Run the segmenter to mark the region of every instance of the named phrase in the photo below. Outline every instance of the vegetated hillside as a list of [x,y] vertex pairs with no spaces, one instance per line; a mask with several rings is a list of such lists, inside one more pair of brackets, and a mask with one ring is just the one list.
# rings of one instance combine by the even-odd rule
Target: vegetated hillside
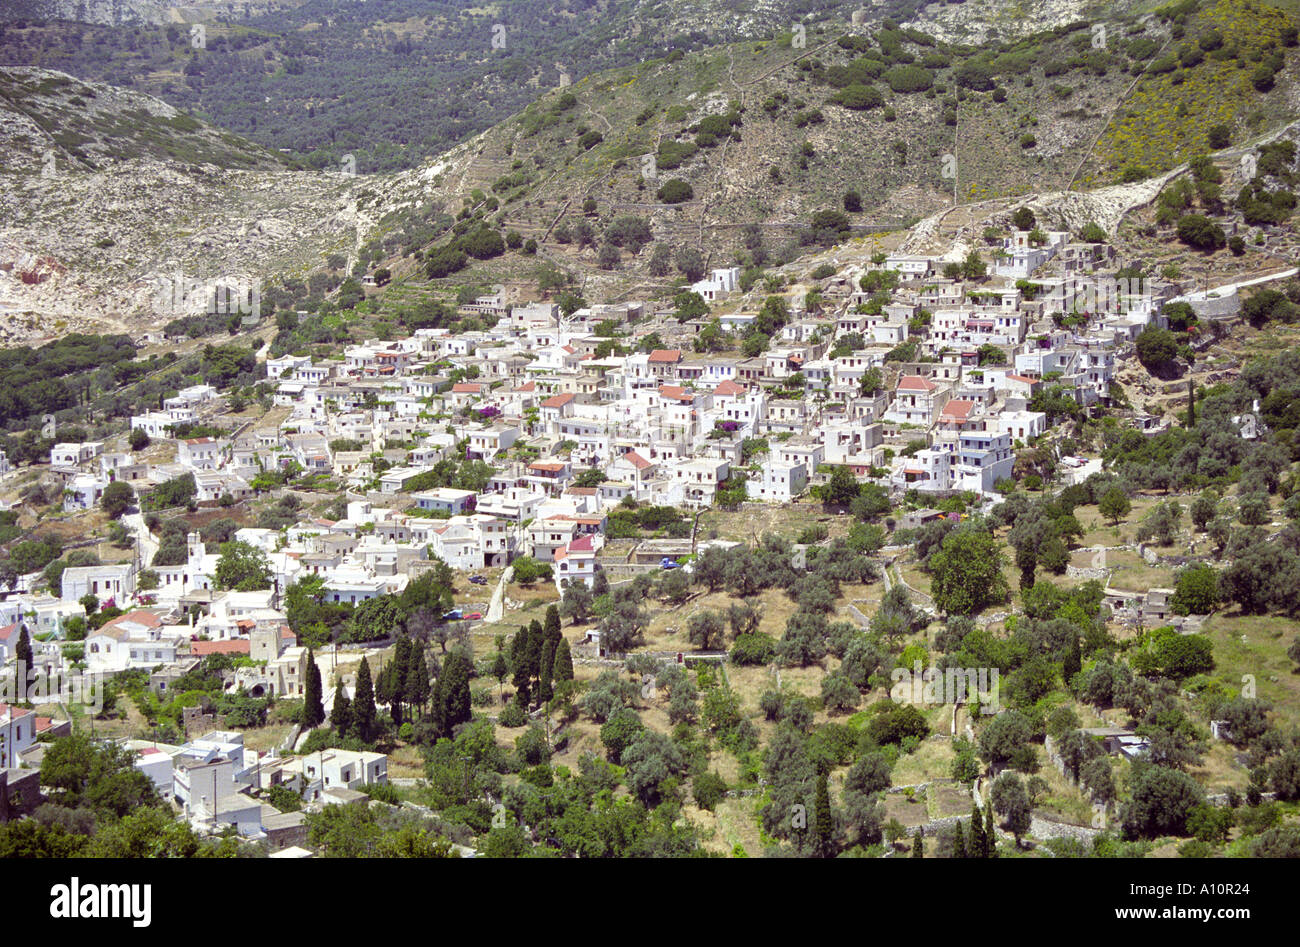
[[[10,293],[10,309],[86,313],[80,269],[94,274],[84,285],[139,320],[149,316],[133,281],[173,262],[202,276],[247,273],[302,278],[331,251],[346,257],[336,273],[387,267],[395,278],[389,293],[407,303],[492,282],[556,281],[557,270],[576,274],[591,301],[663,291],[713,265],[741,264],[747,288],[770,266],[857,234],[901,228],[953,204],[1051,195],[1067,226],[1080,226],[1105,204],[1107,225],[1154,195],[1161,181],[1136,182],[1101,200],[1064,193],[1095,142],[1103,141],[1136,78],[1179,43],[1200,42],[1208,15],[1185,6],[1115,23],[1103,49],[1085,22],[982,47],[951,46],[888,19],[875,27],[813,26],[801,46],[790,34],[646,60],[552,90],[510,118],[412,171],[350,178],[330,173],[206,174],[193,186],[185,149],[174,145],[157,179],[107,168],[108,182],[72,179],[69,188],[30,178],[11,190],[11,257],[49,258],[71,275]],[[1251,90],[1256,113],[1293,116],[1294,84],[1285,73],[1294,32],[1281,16],[1261,12],[1245,58],[1258,54],[1273,80]],[[1123,171],[1126,181],[1182,162],[1202,150],[1196,137],[1152,136],[1142,172]],[[985,211],[964,206],[927,232],[940,239],[977,224]],[[1179,69],[1185,85],[1202,84],[1221,62],[1193,56]],[[1215,131],[1233,147],[1255,131],[1250,110]],[[1249,0],[1214,0],[1213,16],[1257,11]],[[78,204],[83,183],[94,215]],[[120,145],[95,154],[131,153]]]
[[181,313],[156,311],[157,279],[180,275],[196,281],[224,277],[249,281],[271,266],[297,272],[319,264],[321,252],[352,240],[352,207],[346,195],[352,178],[286,168],[275,154],[182,113],[154,98],[98,84],[84,84],[60,73],[27,68],[0,70],[0,315],[0,338],[15,342],[48,338],[81,328],[138,329],[164,323]]
[[211,17],[244,17],[295,4],[302,0],[190,0],[184,3],[173,3],[166,0],[7,0],[0,10],[0,23],[35,20],[59,20],[113,27],[141,25],[155,25],[171,22],[188,22]]
[[[951,41],[980,44],[1124,11],[1129,0],[1059,0],[1030,4],[1005,0],[980,0],[959,4],[896,0],[866,4],[856,13],[829,0],[766,0],[757,4],[718,0],[687,4],[654,0],[563,0],[509,0],[489,6],[421,0],[197,3],[179,6],[116,0],[21,0],[0,18],[0,62],[38,65],[153,93],[251,139],[307,157],[318,167],[335,167],[349,154],[363,173],[411,167],[511,115],[567,76],[575,80],[611,67],[639,63],[673,49],[698,50],[742,39],[770,39],[801,25],[806,29],[858,15],[865,26],[892,17]],[[205,26],[204,48],[196,48],[188,26],[195,22]]]
[[1084,186],[1100,181],[1133,180],[1174,167],[1189,156],[1251,140],[1295,117],[1300,108],[1300,87],[1294,81],[1298,25],[1295,16],[1253,0],[1185,0],[1165,8],[1167,31],[1164,42],[1158,47],[1159,38],[1125,29],[1120,44],[1144,66],[1081,172],[1080,181]]
[[218,165],[227,168],[268,168],[285,166],[284,156],[201,122],[157,98],[122,90],[103,83],[87,83],[62,73],[22,67],[0,67],[0,174],[22,175],[43,170],[52,162],[59,167],[94,168],[113,161],[148,158]]
[[508,0],[488,6],[469,3],[432,4],[426,0],[313,0],[236,20],[205,17],[204,47],[197,49],[185,24],[123,28],[38,20],[13,23],[0,34],[0,61],[41,65],[152,92],[184,108],[201,111],[215,123],[274,147],[288,148],[320,167],[335,167],[350,153],[363,173],[411,167],[515,112],[566,75],[574,79],[614,65],[635,63],[675,48],[697,49],[743,36],[773,36],[804,15],[824,17],[837,6],[828,1],[769,0],[758,6],[713,2],[689,6],[640,0],[598,3],[587,0]]
[[[464,213],[459,236],[478,224],[538,242],[538,252],[593,279],[604,293],[645,288],[647,277],[692,276],[701,266],[664,265],[655,244],[703,251],[703,265],[781,263],[810,244],[834,242],[851,234],[904,226],[959,199],[963,203],[1065,190],[1143,68],[1180,31],[1188,37],[1185,10],[1114,24],[1106,48],[1093,48],[1093,32],[1083,23],[980,49],[948,46],[888,21],[883,29],[813,29],[803,50],[788,41],[740,43],[595,75],[567,89],[552,91],[517,116],[448,153],[437,163],[361,194],[364,206],[427,201],[441,212]],[[1198,141],[1154,138],[1148,142],[1151,169],[1175,166],[1202,150]],[[1253,92],[1259,110],[1293,116],[1290,80],[1279,72],[1272,88]],[[393,218],[380,229],[383,249],[409,252],[421,246],[406,235],[404,219]],[[493,275],[535,268],[534,256],[508,253],[490,261]],[[814,212],[846,211],[849,228],[818,233],[809,228]],[[1268,55],[1292,56],[1285,21],[1278,19]],[[1112,223],[1133,204],[1150,200],[1158,184],[1131,198],[1118,195]],[[1206,59],[1181,68],[1194,83],[1219,64]],[[1248,115],[1226,127],[1229,141],[1242,140],[1251,130]]]

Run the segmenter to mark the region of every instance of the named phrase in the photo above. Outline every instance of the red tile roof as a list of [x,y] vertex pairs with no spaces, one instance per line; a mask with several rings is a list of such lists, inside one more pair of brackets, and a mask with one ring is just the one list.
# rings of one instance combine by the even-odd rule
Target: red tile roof
[[937,388],[936,384],[923,376],[915,375],[903,375],[898,382],[897,388],[901,390],[931,391]]
[[681,359],[682,355],[681,350],[655,350],[651,352],[648,361],[651,363],[676,363]]
[[747,393],[747,387],[730,380],[724,380],[716,386],[713,393],[716,395],[729,396],[734,396]]
[[622,459],[632,464],[638,471],[642,471],[652,466],[654,466],[652,462],[639,455],[635,450],[629,450],[623,455]]
[[154,613],[146,610],[135,610],[119,616],[106,623],[103,627],[116,626],[129,623],[142,625],[148,628],[156,628],[162,625],[161,619]]
[[541,402],[541,406],[547,408],[559,408],[573,401],[576,395],[572,393],[563,393],[546,399]]
[[213,654],[250,654],[251,642],[245,639],[233,639],[220,641],[199,641],[191,642],[191,655],[207,656]]
[[954,399],[949,401],[945,406],[941,414],[940,421],[947,421],[964,422],[969,419],[971,413],[975,406],[974,401]]

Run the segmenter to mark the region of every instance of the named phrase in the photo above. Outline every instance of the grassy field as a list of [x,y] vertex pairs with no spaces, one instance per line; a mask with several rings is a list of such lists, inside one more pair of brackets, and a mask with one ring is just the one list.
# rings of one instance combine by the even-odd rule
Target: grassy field
[[1233,611],[1212,615],[1204,623],[1201,631],[1213,641],[1216,666],[1215,675],[1237,691],[1253,682],[1258,697],[1272,704],[1274,714],[1291,727],[1300,724],[1300,676],[1286,652],[1297,635],[1297,623],[1279,616],[1246,616]]

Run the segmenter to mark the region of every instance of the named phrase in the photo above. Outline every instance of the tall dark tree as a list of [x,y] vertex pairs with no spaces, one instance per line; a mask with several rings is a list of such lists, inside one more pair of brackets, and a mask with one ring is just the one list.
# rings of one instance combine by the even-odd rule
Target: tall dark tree
[[986,858],[996,858],[996,835],[993,810],[991,804],[985,806],[985,815],[986,819],[985,824],[984,838],[986,849]]
[[952,852],[951,858],[967,858],[967,854],[965,844],[965,834],[959,822],[954,826]]
[[969,850],[972,857],[985,857],[985,844],[983,836],[983,818],[978,806],[973,804],[970,826]]
[[516,690],[516,700],[524,707],[529,706],[531,691],[531,674],[528,656],[532,648],[530,640],[531,632],[529,626],[522,626],[512,642],[511,655],[511,663],[513,674],[512,682]]
[[471,699],[469,683],[472,667],[468,659],[459,651],[454,650],[447,656],[439,682],[439,696],[442,706],[440,725],[445,735],[451,735],[454,728],[470,721],[471,717]]
[[541,660],[544,644],[545,633],[542,623],[536,619],[529,623],[526,656],[528,668],[534,691],[540,680],[540,672]]
[[358,670],[355,697],[352,710],[356,734],[363,742],[370,742],[375,736],[377,717],[373,682],[368,660],[363,656]]
[[553,664],[552,678],[553,684],[574,680],[574,672],[570,646],[567,640],[562,639],[557,647]]
[[816,840],[817,852],[820,857],[826,858],[834,856],[834,827],[826,773],[820,772],[817,778],[815,810],[816,830],[817,836]]
[[25,624],[20,627],[18,639],[16,644],[14,657],[29,675],[33,667],[33,652],[27,627]]
[[330,714],[330,723],[335,733],[341,737],[346,736],[352,728],[353,719],[351,709],[351,702],[344,692],[342,681],[336,683],[333,703]]
[[301,722],[304,727],[313,728],[324,722],[325,714],[323,703],[322,678],[314,657],[314,651],[309,648],[307,668]]
[[544,626],[545,638],[552,643],[553,646],[558,646],[558,642],[561,635],[561,618],[558,607],[554,604],[550,604],[546,609],[544,621]]
[[916,858],[924,858],[924,853],[923,837],[920,827],[914,832],[911,857]]
[[499,689],[499,699],[502,695],[503,683],[509,672],[503,643],[499,643],[497,652],[494,656],[491,673],[498,681]]
[[428,669],[423,647],[414,645],[410,650],[403,688],[405,701],[418,712],[422,710],[429,700],[431,691]]
[[555,652],[555,643],[547,639],[543,644],[543,649],[540,663],[538,697],[540,702],[547,702],[554,696],[553,687],[553,668]]
[[1079,636],[1076,630],[1071,628],[1067,650],[1062,666],[1062,673],[1064,681],[1068,684],[1073,676],[1081,671],[1081,652]]

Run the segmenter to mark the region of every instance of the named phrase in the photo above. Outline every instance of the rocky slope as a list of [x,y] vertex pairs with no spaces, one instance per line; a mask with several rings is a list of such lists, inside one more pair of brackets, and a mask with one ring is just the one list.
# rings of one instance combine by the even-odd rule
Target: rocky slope
[[355,180],[341,175],[288,169],[272,153],[196,121],[157,99],[41,70],[0,69],[0,341],[34,341],[82,328],[141,329],[184,314],[158,308],[159,279],[256,281],[268,269],[295,273],[319,264],[321,253],[349,245],[355,214],[351,192]]
[[6,0],[0,8],[0,23],[21,20],[63,20],[102,26],[127,26],[201,22],[215,19],[235,20],[263,14],[270,10],[296,5],[292,0],[193,0],[182,4],[165,2],[161,0]]

